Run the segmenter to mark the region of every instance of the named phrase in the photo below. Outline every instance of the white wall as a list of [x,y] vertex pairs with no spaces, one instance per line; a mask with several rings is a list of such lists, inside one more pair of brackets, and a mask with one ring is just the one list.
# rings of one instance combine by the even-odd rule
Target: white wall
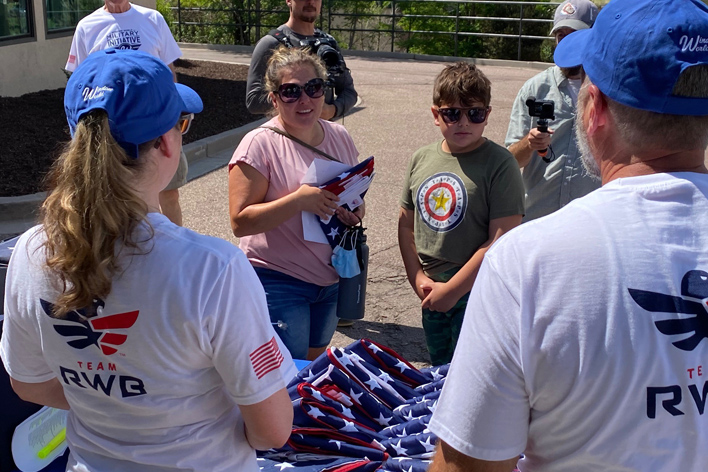
[[[72,35],[54,36],[46,37],[44,12],[45,6],[45,0],[33,0],[35,37],[32,41],[8,45],[0,42],[0,96],[19,96],[26,93],[47,89],[53,89],[65,86],[66,82],[66,77],[62,70],[66,62],[71,43]],[[132,2],[151,8],[155,8],[156,0],[139,0]]]

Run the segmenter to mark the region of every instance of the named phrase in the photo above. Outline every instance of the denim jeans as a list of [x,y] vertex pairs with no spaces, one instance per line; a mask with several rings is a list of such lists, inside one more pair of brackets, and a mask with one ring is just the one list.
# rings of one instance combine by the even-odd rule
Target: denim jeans
[[256,267],[255,270],[265,290],[270,317],[274,328],[294,359],[305,359],[309,348],[320,348],[328,345],[336,329],[338,319],[336,315],[338,292],[338,283],[324,287],[303,281],[277,271]]

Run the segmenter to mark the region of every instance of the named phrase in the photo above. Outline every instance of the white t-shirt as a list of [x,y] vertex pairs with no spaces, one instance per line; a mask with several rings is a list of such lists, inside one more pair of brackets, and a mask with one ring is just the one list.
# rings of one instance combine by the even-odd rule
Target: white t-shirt
[[616,180],[545,218],[521,225],[504,236],[487,254],[471,294],[454,360],[430,427],[440,438],[464,454],[484,460],[506,460],[525,453],[518,467],[523,471],[637,471],[668,472],[701,470],[708,461],[708,417],[703,414],[708,391],[708,309],[708,175],[692,173],[650,175]]
[[182,54],[163,17],[158,11],[137,5],[131,4],[131,8],[123,13],[110,13],[102,7],[80,20],[76,28],[65,69],[71,72],[92,53],[110,48],[140,50],[150,54],[160,59],[168,65],[178,59]]
[[155,232],[150,253],[132,257],[124,272],[113,280],[111,294],[93,304],[98,315],[81,323],[76,313],[63,321],[48,316],[46,302],[56,301],[57,293],[41,266],[44,252],[35,250],[45,237],[39,226],[20,237],[8,269],[4,329],[0,351],[5,368],[13,379],[32,384],[58,378],[71,407],[66,436],[72,454],[67,471],[258,471],[255,453],[245,439],[242,416],[236,404],[249,405],[261,402],[279,390],[297,373],[288,351],[282,346],[270,323],[264,292],[250,264],[238,248],[220,239],[204,236],[172,224],[161,214],[149,214]]

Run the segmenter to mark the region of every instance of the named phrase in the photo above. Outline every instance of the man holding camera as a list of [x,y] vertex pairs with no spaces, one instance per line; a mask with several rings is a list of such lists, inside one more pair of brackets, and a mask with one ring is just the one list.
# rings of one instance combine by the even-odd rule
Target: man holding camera
[[601,188],[546,217],[521,226],[506,234],[487,252],[470,296],[458,346],[429,428],[441,441],[429,472],[511,471],[516,464],[521,472],[614,471],[697,471],[705,469],[708,439],[706,362],[708,349],[708,171],[703,157],[708,143],[708,6],[700,0],[612,0],[601,10],[593,27],[571,34],[555,49],[555,63],[562,67],[583,66],[586,76],[579,91],[576,127],[583,160],[588,172],[601,178]]
[[[581,163],[581,154],[576,143],[576,134],[573,126],[578,92],[581,82],[581,67],[565,68],[554,66],[528,80],[520,90],[513,105],[505,144],[523,170],[522,175],[526,193],[526,213],[523,221],[528,221],[551,213],[566,205],[572,200],[583,196],[599,187],[599,182],[586,174]],[[599,9],[589,0],[565,0],[556,10],[551,34],[555,37],[556,45],[565,37],[575,31],[589,28],[593,25]],[[553,101],[555,108],[551,116],[556,115],[547,132],[532,122],[536,118],[541,118],[542,104],[537,104],[535,116],[531,116],[532,107],[525,104],[531,97],[541,101]]]
[[342,117],[356,104],[357,97],[350,71],[347,67],[335,39],[314,26],[321,10],[322,0],[286,0],[290,13],[289,21],[270,32],[259,41],[254,49],[249,69],[247,84],[246,105],[249,112],[255,114],[266,114],[272,109],[267,93],[264,89],[264,77],[268,60],[273,50],[282,44],[291,47],[310,47],[313,53],[321,57],[325,64],[332,87],[328,87],[321,118],[328,120],[333,120]]

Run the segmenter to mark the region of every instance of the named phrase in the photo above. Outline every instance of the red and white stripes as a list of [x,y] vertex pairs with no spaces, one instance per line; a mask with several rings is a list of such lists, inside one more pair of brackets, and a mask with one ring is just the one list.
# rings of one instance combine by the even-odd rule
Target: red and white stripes
[[284,359],[274,336],[271,340],[254,350],[249,356],[255,373],[258,379],[261,378],[270,372],[280,367]]

